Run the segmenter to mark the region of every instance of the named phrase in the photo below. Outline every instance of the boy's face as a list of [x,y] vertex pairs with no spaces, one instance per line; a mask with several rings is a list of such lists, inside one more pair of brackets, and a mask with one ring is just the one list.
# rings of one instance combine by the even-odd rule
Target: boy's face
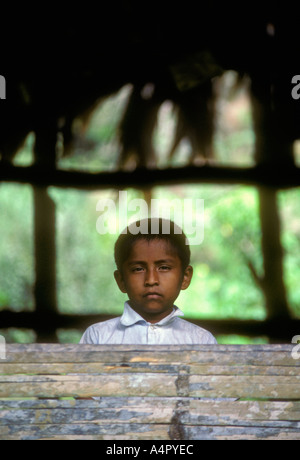
[[141,239],[134,244],[129,257],[123,265],[121,273],[118,269],[115,273],[115,278],[121,291],[128,294],[130,306],[144,318],[148,322],[154,323],[159,321],[172,312],[173,305],[181,290],[185,289],[189,286],[192,276],[193,269],[189,265],[183,273],[180,259],[165,240],[160,239],[156,239],[148,241]]

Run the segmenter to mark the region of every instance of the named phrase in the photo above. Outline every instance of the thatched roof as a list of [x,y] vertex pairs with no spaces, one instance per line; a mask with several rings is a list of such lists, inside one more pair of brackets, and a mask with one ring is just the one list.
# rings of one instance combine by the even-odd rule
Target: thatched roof
[[[291,78],[300,71],[297,62],[299,54],[296,49],[298,29],[292,20],[293,12],[286,22],[278,15],[249,10],[238,14],[227,9],[221,12],[218,5],[204,10],[198,3],[193,6],[172,3],[170,7],[150,3],[142,6],[139,2],[126,1],[111,7],[95,6],[94,10],[78,11],[74,16],[62,16],[59,9],[53,10],[50,17],[48,9],[25,17],[19,12],[20,23],[16,23],[16,11],[11,22],[5,16],[2,21],[6,21],[1,31],[2,52],[0,72],[6,79],[6,100],[0,100],[0,153],[3,160],[10,161],[28,133],[32,131],[50,137],[56,132],[59,123],[63,132],[66,146],[71,139],[71,125],[75,117],[86,114],[100,99],[116,91],[129,82],[136,88],[121,128],[121,139],[124,145],[124,159],[128,149],[137,148],[141,166],[147,162],[143,156],[150,154],[141,147],[140,132],[151,129],[157,105],[166,99],[171,99],[181,107],[183,116],[190,126],[199,121],[195,119],[195,105],[202,110],[201,116],[207,121],[195,142],[209,144],[211,133],[210,114],[207,110],[207,102],[211,97],[211,79],[229,68],[250,77],[252,94],[256,101],[257,128],[269,132],[275,130],[285,154],[271,153],[280,160],[291,155],[285,146],[300,136],[300,104],[291,97]],[[149,83],[154,84],[155,90],[151,97],[141,98],[141,90]],[[37,153],[36,160],[51,164],[50,153],[43,149]],[[263,106],[268,120],[260,120],[258,114]]]

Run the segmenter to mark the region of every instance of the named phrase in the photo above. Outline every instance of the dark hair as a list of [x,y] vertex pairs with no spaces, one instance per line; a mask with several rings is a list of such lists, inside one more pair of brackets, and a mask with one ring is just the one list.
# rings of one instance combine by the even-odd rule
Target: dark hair
[[148,218],[133,223],[127,227],[123,231],[119,236],[115,244],[114,253],[115,260],[118,270],[122,270],[123,263],[128,259],[133,246],[138,240],[152,241],[156,239],[167,241],[171,247],[181,260],[183,272],[188,265],[189,265],[191,256],[189,244],[187,239],[181,228],[172,221],[160,218]]

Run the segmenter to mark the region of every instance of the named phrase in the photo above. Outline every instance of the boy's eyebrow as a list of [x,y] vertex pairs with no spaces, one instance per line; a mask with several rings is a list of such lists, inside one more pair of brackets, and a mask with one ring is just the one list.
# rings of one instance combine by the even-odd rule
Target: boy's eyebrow
[[[138,260],[128,261],[128,265],[133,265],[138,264],[143,265],[147,265],[147,261]],[[158,264],[165,263],[170,263],[174,261],[174,259],[172,258],[168,259],[163,259],[155,261],[154,263],[158,265]]]
[[135,261],[127,261],[127,264],[130,265],[140,264],[141,265],[146,264],[146,262],[137,260],[133,260]]

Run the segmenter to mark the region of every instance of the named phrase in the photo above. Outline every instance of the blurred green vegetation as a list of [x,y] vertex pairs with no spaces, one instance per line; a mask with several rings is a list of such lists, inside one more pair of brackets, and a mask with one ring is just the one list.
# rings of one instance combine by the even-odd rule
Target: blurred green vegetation
[[[261,235],[258,211],[258,195],[255,188],[243,186],[195,185],[157,187],[151,190],[151,198],[173,200],[204,199],[204,239],[202,243],[191,247],[194,275],[190,288],[181,293],[177,303],[187,317],[200,318],[252,319],[263,320],[266,316],[263,295],[255,283],[247,264],[250,260],[258,273],[263,269],[260,243]],[[56,204],[57,218],[57,288],[59,312],[71,314],[121,314],[126,296],[118,290],[113,274],[115,268],[113,254],[116,232],[99,235],[95,227],[100,213],[95,209],[99,200],[110,198],[116,202],[119,193],[113,189],[100,192],[87,192],[50,187],[48,192]],[[34,310],[33,290],[34,276],[32,189],[29,185],[0,184],[0,308],[16,311]],[[74,155],[59,159],[59,167],[95,171],[115,169],[119,151],[116,128],[130,92],[129,86],[96,109],[83,135],[80,122],[73,128],[77,134]],[[231,97],[218,105],[219,120],[216,127],[215,146],[217,162],[238,165],[251,165],[254,139],[249,104],[244,92],[240,91],[233,102]],[[282,225],[282,242],[285,253],[285,280],[292,316],[300,317],[299,253],[300,231],[299,208],[300,190],[296,189],[278,193],[278,200]],[[158,164],[162,168],[169,163],[166,154],[176,119],[176,113],[169,102],[162,106],[153,142],[159,155]],[[24,166],[31,164],[34,136],[32,133],[13,163]],[[9,341],[23,342],[35,340],[33,331],[11,329],[4,331],[0,329]],[[187,164],[191,148],[187,141],[182,141],[172,162],[172,166]],[[239,336],[218,337],[220,343],[251,343],[267,341],[262,337],[251,339]],[[80,331],[59,330],[58,334],[60,342],[77,342],[81,335]],[[128,189],[128,200],[145,197],[139,190]],[[195,225],[195,215],[191,214],[191,220]],[[115,216],[108,217],[111,224]],[[132,212],[128,217],[133,218]]]
[[33,216],[31,187],[25,185],[21,186],[13,184],[2,184],[0,187],[0,248],[0,310],[8,306],[15,311],[28,310],[33,310],[34,306],[33,300],[32,289],[34,278],[33,247]]
[[[187,317],[200,318],[254,319],[261,320],[265,319],[264,299],[253,279],[246,261],[251,260],[259,271],[262,266],[260,247],[260,228],[257,209],[257,195],[255,190],[249,187],[191,186],[161,187],[153,190],[153,198],[168,197],[171,202],[175,197],[204,198],[205,233],[203,243],[191,247],[194,276],[189,289],[181,293],[177,303]],[[99,200],[109,196],[114,199],[117,192],[111,191],[92,193],[50,188],[50,194],[57,206],[57,281],[59,312],[73,314],[121,314],[126,296],[118,290],[113,275],[114,268],[113,249],[117,235],[109,233],[102,235],[97,234],[96,223],[100,213],[95,210]],[[0,309],[8,308],[13,311],[30,310],[34,309],[32,289],[34,278],[32,227],[32,201],[29,187],[17,185],[1,185],[0,190],[0,206],[2,217],[0,227],[2,237],[0,241]],[[298,281],[300,274],[299,257],[300,224],[297,215],[300,190],[279,193],[279,197],[282,219],[282,240],[285,251],[285,279],[292,315],[300,317],[300,290]],[[78,337],[79,332],[59,331],[61,341],[71,341],[70,337]],[[8,336],[15,341],[24,341],[26,336],[23,332],[12,331]],[[128,200],[143,196],[140,192],[128,189]],[[237,337],[238,343],[245,343],[246,338]]]
[[[263,319],[265,315],[261,294],[253,284],[250,272],[244,262],[244,256],[256,257],[259,252],[259,223],[257,217],[255,192],[251,189],[236,187],[232,188],[209,186],[180,186],[171,188],[162,187],[153,191],[152,198],[168,197],[170,202],[176,197],[196,199],[203,198],[205,205],[205,236],[202,244],[192,246],[192,261],[195,271],[194,279],[189,289],[181,294],[179,302],[187,316],[206,318],[210,317]],[[102,193],[89,193],[51,189],[51,195],[57,205],[57,219],[58,277],[59,281],[58,288],[60,311],[67,313],[121,313],[125,297],[118,290],[113,277],[115,267],[113,255],[114,245],[117,235],[108,233],[99,236],[96,230],[96,221],[100,214],[96,209],[97,202],[108,196],[108,192]],[[128,189],[128,202],[134,198],[142,198],[143,194]],[[107,214],[108,223],[116,216]],[[111,191],[110,197],[115,198],[115,192]],[[128,217],[132,218],[134,214],[129,212]]]

